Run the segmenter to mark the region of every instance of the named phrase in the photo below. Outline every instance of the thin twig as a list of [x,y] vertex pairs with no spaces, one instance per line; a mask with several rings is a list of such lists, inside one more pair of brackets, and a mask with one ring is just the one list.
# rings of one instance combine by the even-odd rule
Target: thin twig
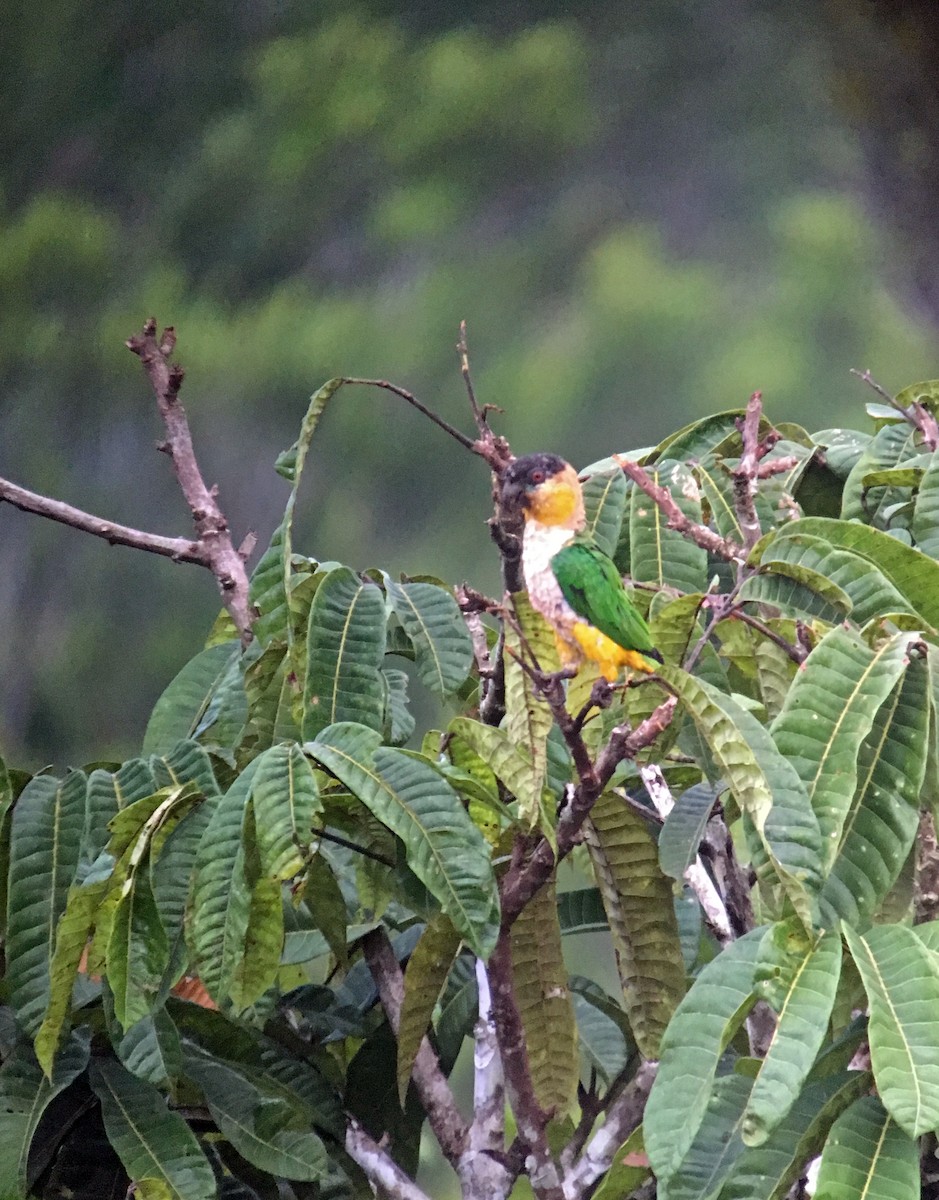
[[707,551],[730,562],[741,562],[746,554],[746,549],[728,538],[724,538],[709,528],[689,519],[673,499],[668,488],[658,485],[640,465],[619,455],[613,455],[615,460],[624,472],[656,505],[666,518],[668,528],[678,531]]
[[205,556],[205,563],[214,574],[225,605],[244,643],[251,640],[254,615],[249,601],[249,584],[244,560],[233,545],[227,521],[217,501],[217,489],[206,487],[196,458],[186,414],[178,396],[185,374],[180,366],[170,361],[176,340],[175,330],[169,326],[157,339],[155,318],[149,318],[140,333],[131,337],[125,345],[140,358],[151,385],[167,434],[167,440],[160,447],[171,456],[179,485],[191,512],[198,539]]
[[759,432],[762,415],[762,396],[758,390],[750,396],[743,419],[735,422],[742,438],[742,453],[733,473],[735,506],[746,549],[750,550],[760,538],[762,531],[755,505],[759,463],[779,435],[774,431],[761,441]]
[[403,399],[454,439],[466,449],[476,452],[474,440],[452,425],[416,398],[412,393],[401,387],[386,380],[348,377],[344,377],[343,384],[369,386],[387,390]]
[[918,401],[914,401],[909,409],[905,407],[881,385],[874,379],[868,369],[862,371],[852,368],[850,372],[869,386],[911,425],[922,433],[926,446],[933,451],[939,447],[939,423],[934,415]]
[[792,644],[757,617],[752,615],[739,606],[735,606],[732,611],[727,614],[730,618],[740,620],[754,629],[782,649],[793,662],[800,665],[808,656],[808,652],[804,647]]
[[[457,1107],[446,1078],[440,1068],[436,1054],[425,1036],[418,1050],[412,1072],[412,1078],[431,1127],[445,1157],[455,1166],[468,1146],[468,1127]],[[393,1033],[397,1037],[404,998],[404,982],[402,973],[384,927],[378,927],[366,933],[362,940],[363,953],[377,988],[382,1005]]]
[[343,847],[379,863],[391,869],[395,868],[396,864],[392,859],[360,844],[319,827],[312,826],[310,831],[313,836],[321,838],[326,841]]
[[204,550],[199,542],[183,538],[169,537],[138,530],[106,520],[62,502],[28,490],[0,477],[0,502],[7,502],[23,511],[42,516],[103,539],[113,545],[117,544],[147,551],[178,561],[208,566]]

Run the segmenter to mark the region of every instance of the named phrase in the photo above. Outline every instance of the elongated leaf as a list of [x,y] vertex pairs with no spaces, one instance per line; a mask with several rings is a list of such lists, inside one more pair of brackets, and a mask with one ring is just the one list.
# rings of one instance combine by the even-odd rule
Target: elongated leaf
[[323,812],[314,773],[297,744],[276,745],[259,757],[252,790],[252,797],[257,829],[257,839],[262,871],[272,879],[288,880],[298,873],[309,856],[313,820]]
[[233,1063],[220,1060],[187,1039],[183,1043],[185,1072],[201,1087],[218,1128],[243,1158],[261,1170],[289,1179],[337,1183],[342,1173],[331,1161],[320,1138],[312,1130],[313,1114],[300,1096],[283,1084]]
[[554,882],[550,879],[525,907],[512,927],[511,938],[514,992],[525,1032],[525,1041],[535,1094],[542,1108],[562,1116],[570,1111],[574,1103],[579,1071],[578,1066],[576,1022],[563,957]]
[[743,1118],[753,1080],[734,1074],[717,1079],[698,1131],[679,1169],[663,1190],[663,1200],[707,1200],[718,1193],[744,1151],[742,1136]]
[[785,1118],[780,1121],[766,1142],[746,1150],[736,1162],[731,1177],[720,1192],[720,1200],[784,1200],[793,1184],[804,1171],[806,1163],[819,1153],[833,1121],[862,1094],[870,1088],[871,1078],[867,1072],[851,1071],[830,1075],[805,1087]]
[[798,532],[803,522],[798,522],[783,529],[780,536],[770,542],[761,557],[761,564],[768,570],[778,570],[783,563],[810,569],[831,581],[849,599],[852,620],[861,625],[886,612],[914,612],[913,607],[875,564],[860,554],[833,546],[822,537]]
[[659,1071],[648,1100],[643,1121],[646,1150],[660,1184],[669,1182],[678,1170],[699,1129],[709,1101],[720,1055],[754,1002],[753,989],[756,961],[766,929],[757,929],[745,935],[727,947],[703,969],[678,1008],[663,1037]]
[[150,886],[148,860],[144,859],[124,883],[118,904],[113,916],[107,950],[107,975],[113,996],[115,1017],[125,1031],[152,1012],[161,981],[169,960],[169,945]]
[[177,787],[189,781],[206,797],[218,796],[220,792],[209,755],[200,744],[192,740],[186,740],[176,744],[170,752],[158,757],[154,756],[150,761],[156,781],[160,787]]
[[930,629],[939,629],[939,563],[884,532],[855,522],[813,517],[795,521],[785,529],[786,536],[801,534],[820,538],[839,548],[861,555],[876,566]]
[[8,993],[20,1024],[31,1034],[39,1028],[49,997],[50,973],[54,950],[56,925],[65,907],[69,889],[76,872],[85,820],[86,777],[80,772],[71,772],[64,782],[48,776],[35,776],[20,795],[12,811],[6,953]]
[[872,441],[862,454],[846,479],[843,493],[841,517],[846,520],[877,522],[884,505],[895,502],[897,494],[894,490],[886,488],[867,489],[864,484],[865,477],[872,472],[895,467],[918,453],[914,430],[904,422],[889,424],[878,430]]
[[589,933],[603,931],[610,928],[599,889],[591,887],[562,892],[558,898],[558,913],[562,934]]
[[744,1141],[751,1146],[762,1145],[795,1103],[826,1034],[840,974],[841,960],[841,939],[837,931],[809,938],[794,920],[772,927],[763,944],[756,974],[773,972],[766,997],[778,1015],[777,1026],[747,1103],[742,1132]]
[[573,1002],[581,1051],[590,1066],[605,1083],[609,1084],[625,1066],[629,1055],[630,1045],[622,1026],[611,1014],[613,1003],[596,984],[581,977],[570,979],[570,989]]
[[143,1019],[129,1029],[116,1049],[124,1066],[140,1078],[154,1084],[161,1085],[178,1077],[182,1069],[181,1047],[177,1028],[164,1009]]
[[179,741],[192,737],[202,718],[214,693],[240,654],[239,645],[228,642],[219,644],[202,651],[187,663],[171,682],[158,700],[151,715],[144,737],[142,751],[144,755],[168,753]]
[[907,1200],[920,1194],[919,1159],[918,1146],[891,1117],[876,1096],[867,1096],[856,1101],[834,1124],[824,1149],[816,1186],[816,1196],[825,1200],[855,1200],[859,1197],[875,1197],[879,1200]]
[[85,830],[83,835],[81,858],[76,878],[79,883],[110,839],[109,822],[117,812],[137,801],[156,792],[158,788],[149,765],[142,759],[133,759],[124,763],[117,772],[95,769],[88,777]]
[[919,550],[933,559],[939,558],[939,453],[933,452],[916,496],[911,530],[914,540]]
[[422,582],[398,584],[386,576],[385,581],[387,595],[393,609],[414,648],[419,679],[431,690],[441,696],[449,695],[463,684],[473,664],[473,649],[471,639],[453,595],[442,587]]
[[251,887],[247,926],[242,950],[235,963],[230,986],[230,995],[236,1010],[243,1010],[257,1002],[276,980],[284,945],[284,924],[282,890],[279,881],[262,876]]
[[845,925],[844,934],[867,991],[870,1013],[868,1030],[873,1070],[881,1099],[895,1121],[913,1138],[939,1125],[939,1029],[933,1015],[939,1010],[939,974],[930,953],[912,930],[899,925],[876,926],[861,936]]
[[725,694],[676,668],[662,667],[660,672],[669,682],[688,709],[701,736],[737,802],[753,822],[774,871],[806,925],[814,921],[815,895],[820,883],[819,868],[821,850],[818,822],[810,806],[808,794],[791,763],[781,754],[763,726]]
[[885,640],[877,649],[871,649],[854,632],[839,627],[828,634],[815,648],[797,676],[784,707],[772,727],[772,736],[781,754],[792,764],[802,781],[817,816],[822,837],[822,859],[829,868],[838,851],[842,830],[857,786],[859,745],[871,730],[876,714],[906,668],[910,646],[917,635],[902,633]]
[[841,832],[836,854],[820,897],[823,912],[831,921],[840,916],[855,928],[872,917],[896,880],[912,846],[918,826],[918,803],[926,766],[929,725],[928,672],[925,662],[914,659],[884,704],[879,709],[859,751],[857,787]]
[[[705,552],[678,532],[667,528],[666,519],[659,508],[637,487],[631,493],[630,532],[631,575],[634,580],[652,582],[677,588],[683,592],[700,593],[706,590],[707,557]],[[699,488],[692,472],[684,463],[662,462],[649,472],[655,483],[668,487],[676,503],[689,518],[701,523],[701,505]]]
[[329,725],[340,721],[356,721],[381,733],[384,721],[384,688],[380,670],[385,649],[385,606],[381,591],[375,584],[363,581],[346,566],[329,572],[317,590],[310,612],[307,646],[308,657],[303,707],[303,738],[310,738]]
[[106,878],[80,887],[74,886],[70,891],[65,910],[58,922],[55,934],[55,947],[50,969],[50,988],[49,1001],[39,1030],[35,1039],[35,1052],[43,1071],[49,1076],[64,1023],[69,1010],[77,971],[93,927],[98,909],[108,889],[110,880]]
[[131,1180],[151,1190],[152,1194],[165,1196],[170,1200],[214,1200],[216,1189],[214,1174],[197,1141],[182,1116],[167,1108],[165,1099],[155,1087],[134,1075],[114,1060],[96,1058],[90,1070],[91,1084],[100,1101],[105,1127],[111,1144],[117,1152]]
[[50,1073],[41,1068],[28,1042],[20,1040],[7,1055],[0,1070],[0,1105],[3,1135],[0,1139],[0,1187],[4,1196],[25,1196],[30,1182],[27,1171],[31,1143],[41,1118],[51,1101],[73,1081],[86,1067],[89,1059],[90,1030],[84,1029],[71,1034],[64,1044]]
[[393,745],[403,745],[411,738],[415,729],[415,719],[408,705],[409,677],[405,671],[392,668],[382,667],[382,674],[386,691],[384,732],[386,740]]
[[710,784],[702,783],[687,789],[676,801],[675,806],[667,816],[658,841],[659,860],[663,872],[675,879],[682,879],[687,868],[696,858],[701,839],[716,797],[716,791]]
[[659,868],[657,848],[645,822],[610,791],[596,801],[584,831],[613,938],[617,964],[630,1026],[640,1051],[649,1059],[657,1058],[660,1039],[685,991],[685,976],[672,897],[672,885]]
[[342,379],[336,378],[327,382],[312,396],[296,442],[279,456],[276,465],[277,471],[292,484],[282,522],[275,531],[269,547],[262,556],[252,576],[250,592],[251,603],[259,610],[259,617],[255,625],[255,635],[266,644],[273,636],[281,636],[288,644],[288,653],[292,658],[292,633],[287,614],[292,554],[292,524],[301,477],[310,443],[319,421],[329,401],[342,385]]
[[[530,776],[519,799],[521,819],[528,829],[535,828],[541,816],[541,798],[547,771],[547,740],[554,721],[549,707],[518,660],[528,661],[528,648],[534,653],[542,670],[552,672],[560,666],[553,631],[544,618],[532,608],[527,593],[518,593],[512,596],[513,609],[522,636],[510,625],[506,624],[505,639],[507,652],[504,665],[506,704],[505,732],[510,742],[524,751],[526,758],[531,763]],[[522,637],[528,646],[523,648]]]
[[431,892],[467,943],[484,958],[494,945],[498,929],[498,896],[488,846],[468,817],[457,795],[427,760],[400,750],[379,747],[379,736],[359,724],[341,723],[322,731],[315,740],[305,745],[305,751],[335,776],[405,843],[409,867]]
[[449,728],[452,733],[467,743],[497,777],[502,780],[509,792],[517,798],[521,812],[532,812],[538,809],[541,797],[532,791],[534,773],[532,765],[524,751],[518,748],[504,731],[466,717],[458,717],[451,722]]
[[408,962],[404,978],[405,992],[400,1014],[397,1050],[397,1072],[399,1101],[403,1108],[415,1058],[422,1040],[430,1025],[433,1012],[449,974],[462,940],[449,919],[440,913],[427,925]]
[[242,835],[245,810],[249,800],[257,759],[237,779],[215,808],[197,851],[191,901],[191,921],[187,935],[196,970],[213,999],[219,1002],[227,998],[231,988],[233,975],[242,956],[249,918],[251,899],[250,887],[246,878]]
[[794,619],[822,621],[828,624],[834,624],[844,620],[848,611],[845,606],[836,604],[820,595],[810,587],[787,575],[768,572],[750,576],[740,589],[740,598],[747,601],[755,601],[778,608],[785,615]]
[[618,466],[613,469],[592,474],[584,483],[582,488],[586,518],[585,532],[611,557],[615,554],[625,513],[628,487],[626,477]]

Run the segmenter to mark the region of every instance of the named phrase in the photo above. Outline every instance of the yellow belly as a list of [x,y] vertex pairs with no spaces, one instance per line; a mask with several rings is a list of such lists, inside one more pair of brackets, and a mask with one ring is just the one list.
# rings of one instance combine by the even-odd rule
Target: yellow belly
[[597,629],[583,622],[575,622],[569,632],[576,646],[564,638],[556,637],[562,665],[574,666],[584,659],[596,663],[601,673],[609,683],[615,682],[624,666],[643,673],[653,673],[654,669],[640,652],[623,648]]

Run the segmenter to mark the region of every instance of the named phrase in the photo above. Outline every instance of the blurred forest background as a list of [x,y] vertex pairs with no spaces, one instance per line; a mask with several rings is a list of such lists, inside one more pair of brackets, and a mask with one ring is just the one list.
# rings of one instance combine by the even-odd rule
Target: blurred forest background
[[[848,368],[867,367],[890,389],[939,374],[935,200],[936,44],[929,4],[651,0],[647,3],[339,0],[38,0],[1,3],[0,21],[0,474],[121,522],[186,535],[190,521],[166,461],[152,449],[161,431],[144,375],[122,343],[151,314],[178,327],[185,400],[206,479],[217,482],[237,539],[253,527],[262,549],[283,508],[286,486],[271,469],[276,453],[292,442],[310,392],[335,373],[390,377],[466,428],[466,405],[454,350],[459,320],[466,318],[479,398],[506,408],[500,424],[518,452],[552,448],[582,465],[611,451],[648,444],[706,411],[738,406],[761,387],[770,414],[815,428],[860,420],[865,393]],[[77,763],[132,749],[155,697],[202,641],[219,603],[209,574],[106,544],[0,505],[0,747],[17,766]],[[487,536],[488,479],[482,465],[385,392],[342,391],[315,440],[296,543],[310,555],[496,586]]]

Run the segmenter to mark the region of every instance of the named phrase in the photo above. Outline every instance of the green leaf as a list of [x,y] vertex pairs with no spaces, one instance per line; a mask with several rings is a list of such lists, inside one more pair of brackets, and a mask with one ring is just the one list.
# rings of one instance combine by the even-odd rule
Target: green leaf
[[87,1028],[71,1034],[64,1044],[50,1073],[43,1071],[27,1041],[19,1040],[5,1057],[0,1073],[0,1106],[3,1135],[0,1139],[0,1178],[5,1195],[26,1195],[31,1181],[28,1176],[28,1162],[31,1144],[38,1125],[51,1101],[79,1076],[89,1062],[90,1032]]
[[579,1071],[578,1064],[576,1022],[563,957],[554,880],[550,879],[534,894],[511,928],[513,990],[525,1033],[525,1042],[535,1095],[542,1108],[560,1117],[569,1114],[574,1104]]
[[560,665],[553,631],[544,618],[533,609],[526,593],[517,593],[512,596],[513,609],[521,634],[507,622],[505,629],[506,656],[504,662],[506,708],[505,733],[510,742],[524,752],[526,761],[530,760],[530,776],[519,795],[519,814],[526,828],[534,829],[542,816],[541,800],[547,772],[547,741],[553,722],[551,710],[518,660],[529,661],[528,649],[535,655],[541,669],[550,672],[558,670]]
[[812,435],[813,441],[824,449],[826,464],[841,480],[846,480],[854,466],[873,440],[871,435],[854,430],[844,429],[826,429]]
[[236,1010],[243,1010],[256,1003],[275,982],[280,965],[284,942],[283,902],[280,882],[263,876],[252,885],[247,924],[242,952],[235,963],[230,986],[231,999]]
[[145,756],[167,754],[179,741],[192,737],[199,725],[216,691],[240,656],[240,645],[229,642],[219,644],[202,651],[187,663],[169,684],[158,700],[150,717],[144,737],[142,751]]
[[585,836],[613,938],[617,965],[630,1027],[639,1049],[646,1058],[656,1059],[661,1037],[685,991],[685,976],[676,919],[672,902],[672,885],[659,868],[657,848],[646,823],[614,793],[606,792],[596,801],[585,829]]
[[594,473],[585,481],[582,488],[586,520],[585,533],[592,538],[609,557],[613,557],[617,547],[625,513],[628,488],[626,477],[618,466],[611,470]]
[[720,1200],[784,1200],[792,1186],[805,1170],[805,1164],[820,1152],[833,1120],[871,1086],[871,1076],[866,1072],[853,1071],[837,1073],[807,1085],[796,1100],[786,1117],[781,1120],[765,1143],[746,1149],[736,1163],[731,1177],[720,1192]]
[[63,782],[45,775],[35,776],[24,789],[12,810],[6,953],[6,979],[10,1001],[23,1028],[34,1034],[38,1028],[49,1000],[51,967],[54,953],[56,924],[66,905],[69,888],[76,874],[85,819],[86,777],[75,770]]
[[867,1096],[858,1100],[835,1121],[823,1152],[815,1193],[818,1200],[855,1200],[859,1197],[875,1197],[879,1200],[909,1200],[920,1193],[919,1149],[917,1145],[890,1116],[877,1096]]
[[432,1015],[460,947],[461,937],[445,914],[438,914],[425,928],[408,962],[404,977],[404,997],[401,1007],[397,1046],[397,1073],[399,1101],[403,1109],[415,1059],[422,1040],[430,1025]]
[[820,883],[819,862],[821,852],[818,822],[810,806],[807,792],[791,763],[779,752],[764,726],[729,697],[677,668],[663,667],[659,670],[686,706],[702,738],[741,809],[749,816],[760,838],[771,866],[805,924],[813,923],[815,895]]
[[609,1084],[626,1065],[630,1047],[622,1026],[609,1012],[615,1006],[598,985],[587,979],[580,977],[570,979],[570,989],[573,1002],[581,1051],[590,1066],[605,1083]]
[[754,1003],[753,989],[756,961],[766,929],[757,929],[736,940],[705,966],[679,1006],[662,1039],[660,1067],[646,1107],[643,1121],[646,1150],[658,1180],[667,1184],[677,1172],[698,1131],[708,1106],[720,1055]]
[[738,436],[736,422],[745,415],[745,409],[738,408],[721,412],[696,420],[678,431],[666,437],[649,457],[649,461],[654,461],[664,455],[666,449],[671,460],[700,460],[730,437]]
[[875,564],[859,554],[832,546],[822,537],[796,532],[803,522],[783,528],[780,536],[770,541],[763,551],[760,562],[768,571],[778,570],[781,563],[808,568],[831,581],[848,598],[852,621],[861,625],[887,612],[915,612],[912,607]]
[[194,1135],[180,1114],[167,1108],[165,1097],[152,1085],[139,1078],[114,1061],[96,1057],[90,1069],[91,1084],[101,1103],[102,1114],[108,1137],[133,1182],[150,1186],[155,1183],[170,1200],[214,1200],[216,1189],[214,1174]]
[[386,592],[392,608],[414,648],[418,676],[422,683],[436,694],[444,697],[456,691],[465,681],[473,664],[472,641],[453,595],[442,587],[422,582],[398,584],[385,575]]
[[870,1014],[868,1030],[872,1064],[880,1097],[893,1119],[913,1138],[939,1126],[939,1029],[933,1015],[939,1010],[939,977],[933,956],[912,930],[899,925],[875,926],[862,936],[845,926],[843,932],[867,992]]
[[914,540],[919,550],[933,559],[939,558],[939,452],[934,452],[931,456],[916,497],[911,529]]
[[384,734],[387,741],[393,745],[404,745],[413,735],[415,728],[415,719],[408,705],[409,677],[405,671],[392,668],[382,667],[382,674],[386,689]]
[[820,538],[834,546],[854,552],[871,562],[903,596],[909,606],[931,630],[939,629],[939,563],[883,532],[854,522],[815,517],[801,519],[786,527],[786,536],[801,534]]
[[146,858],[129,875],[122,887],[120,899],[113,916],[107,951],[107,977],[113,996],[115,1017],[125,1031],[152,1012],[163,975],[169,960],[169,945],[152,892]]
[[379,745],[380,737],[366,727],[346,722],[325,729],[303,749],[354,793],[368,809],[405,843],[408,866],[434,896],[465,940],[483,958],[493,948],[498,931],[498,896],[489,850],[482,836],[467,815],[456,793],[425,758]]
[[109,822],[118,812],[144,797],[154,794],[159,789],[149,765],[142,759],[133,759],[124,763],[117,772],[95,769],[88,778],[85,827],[82,842],[81,859],[76,878],[79,883],[110,840]]
[[[668,528],[663,512],[638,488],[632,488],[630,507],[630,533],[631,575],[634,581],[651,582],[677,588],[683,592],[700,593],[707,589],[707,553],[679,533]],[[702,518],[699,488],[691,469],[682,463],[662,462],[648,472],[655,483],[668,487],[675,502],[691,520],[700,523]]]
[[778,1015],[775,1032],[752,1089],[744,1117],[743,1138],[748,1146],[762,1145],[796,1101],[827,1032],[841,968],[841,939],[837,931],[808,938],[799,923],[792,919],[772,927],[763,943],[757,967],[757,979],[768,976],[765,995]]
[[830,867],[838,851],[841,835],[857,785],[859,746],[870,732],[878,709],[884,702],[907,666],[910,646],[916,641],[916,634],[898,633],[872,649],[855,632],[839,627],[825,636],[805,661],[792,686],[784,708],[772,726],[772,736],[781,754],[794,767],[806,790],[817,817],[822,837],[821,855],[826,868]]
[[176,1026],[164,1009],[147,1016],[129,1029],[117,1047],[117,1052],[124,1066],[136,1076],[155,1085],[164,1085],[178,1077],[182,1069],[182,1060],[179,1036]]
[[558,898],[558,912],[562,933],[569,934],[601,932],[607,930],[609,925],[599,888],[589,887],[562,892]]
[[925,772],[929,729],[929,685],[927,664],[920,659],[912,659],[903,676],[878,711],[858,753],[857,787],[841,831],[835,857],[820,896],[822,911],[831,924],[839,916],[856,928],[871,919],[898,877],[915,838],[919,820],[918,803]]
[[339,567],[329,572],[317,590],[310,611],[307,647],[308,657],[303,708],[303,738],[308,739],[335,722],[355,721],[381,733],[384,723],[384,687],[380,670],[385,650],[385,606],[381,590],[372,582],[364,582],[348,567]]
[[278,457],[275,469],[292,484],[282,522],[274,532],[270,545],[257,564],[251,579],[250,600],[260,613],[255,625],[255,634],[265,645],[273,636],[281,636],[287,641],[288,657],[293,658],[292,632],[288,615],[288,596],[291,578],[292,548],[292,525],[298,491],[307,453],[318,422],[329,401],[343,384],[342,378],[334,378],[326,383],[312,396],[296,442]]
[[177,787],[187,782],[192,782],[205,797],[212,797],[220,794],[210,757],[204,748],[198,743],[192,740],[185,740],[176,744],[171,751],[160,757],[153,756],[150,761],[156,781],[160,787]]
[[243,1158],[262,1171],[293,1180],[336,1184],[343,1173],[330,1160],[322,1141],[311,1129],[315,1115],[295,1091],[263,1074],[217,1058],[185,1038],[183,1045],[185,1071],[201,1089],[214,1119],[220,1130]]
[[743,1116],[752,1081],[742,1075],[732,1074],[717,1079],[697,1133],[679,1169],[660,1193],[664,1200],[705,1200],[716,1195],[734,1168],[744,1149],[742,1138]]
[[870,472],[893,468],[918,453],[913,427],[903,422],[888,425],[880,429],[853,467],[845,482],[842,500],[841,519],[874,523],[879,520],[882,505],[892,503],[898,493],[886,488],[866,490],[863,481]]
[[242,835],[245,811],[249,801],[257,759],[236,780],[214,809],[197,851],[190,906],[190,921],[187,935],[196,970],[213,999],[220,1003],[229,997],[234,974],[243,953],[251,905],[251,891],[246,877]]
[[259,757],[252,789],[252,799],[257,829],[257,842],[263,874],[277,880],[289,880],[298,873],[309,856],[313,822],[323,811],[316,780],[308,761],[296,743],[273,746]]
[[658,840],[658,854],[662,871],[676,880],[682,879],[687,868],[696,858],[703,833],[716,798],[716,791],[710,784],[702,783],[688,789],[678,797],[672,810],[667,816]]
[[450,724],[449,731],[467,743],[470,747],[505,785],[508,791],[518,800],[520,811],[528,813],[539,810],[541,796],[532,790],[534,776],[533,767],[524,751],[517,747],[506,732],[467,717],[457,717]]

